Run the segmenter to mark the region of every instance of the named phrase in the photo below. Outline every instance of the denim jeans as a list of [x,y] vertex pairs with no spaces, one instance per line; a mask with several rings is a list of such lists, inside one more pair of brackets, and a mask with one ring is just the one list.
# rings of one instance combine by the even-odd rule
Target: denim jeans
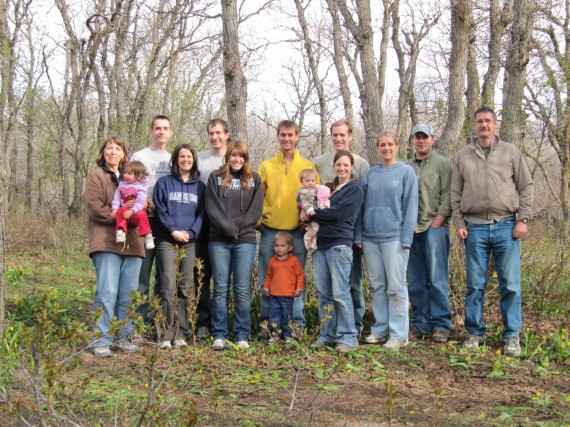
[[468,236],[465,242],[467,287],[467,292],[465,302],[465,327],[470,334],[477,335],[485,335],[486,329],[483,319],[484,298],[490,254],[492,250],[499,282],[500,302],[500,308],[505,329],[502,338],[517,336],[522,323],[521,302],[520,240],[513,238],[515,218],[506,218],[492,224],[467,224]]
[[[261,231],[261,236],[259,244],[258,267],[260,291],[261,296],[260,301],[260,317],[261,321],[268,320],[269,316],[269,298],[264,294],[263,287],[270,259],[274,256],[274,237],[280,230],[264,226]],[[294,239],[293,244],[293,249],[292,253],[298,258],[304,269],[305,267],[306,256],[307,252],[304,243],[303,234],[299,228],[294,230],[288,230]],[[305,292],[301,296],[294,299],[293,310],[293,322],[305,325],[306,321],[304,316]]]
[[198,316],[197,323],[198,327],[205,326],[209,328],[211,327],[211,288],[210,284],[212,276],[211,264],[209,259],[208,248],[208,241],[207,236],[203,236],[196,241],[196,257],[201,259],[203,268],[201,272],[203,276],[201,280],[200,279],[198,269],[194,267],[194,282],[196,295],[198,293],[198,289],[200,289],[200,297],[198,302],[197,311]]
[[[162,312],[166,323],[162,326],[162,341],[170,341],[177,339],[185,339],[190,333],[188,305],[192,280],[195,257],[195,242],[174,244],[165,240],[157,240],[157,266],[160,272],[160,286],[159,293]],[[183,249],[185,256],[181,258],[178,273],[176,263],[178,255],[176,249]]]
[[[104,313],[97,323],[97,327],[102,333],[102,337],[94,342],[93,346],[110,346],[113,342],[113,336],[109,335],[110,321],[114,318],[119,321],[125,319],[128,307],[131,303],[130,293],[137,289],[138,279],[142,258],[134,256],[124,256],[108,252],[96,252],[91,255],[96,272],[97,284],[93,309],[101,307]],[[121,338],[127,337],[132,331],[132,323],[129,319],[126,325],[120,329]]]
[[358,332],[361,332],[363,328],[363,321],[362,321],[365,311],[365,301],[362,286],[362,279],[363,275],[362,264],[362,250],[354,245],[353,248],[353,258],[352,267],[350,273],[350,292],[354,310],[354,316],[355,326]]
[[449,331],[451,323],[451,312],[449,298],[448,275],[448,260],[450,248],[449,229],[443,226],[438,228],[429,228],[421,233],[415,233],[409,256],[407,271],[409,299],[412,307],[412,316],[411,323],[415,329],[425,334],[431,333],[435,330]]
[[212,305],[212,334],[215,339],[225,339],[228,333],[228,291],[233,280],[234,305],[233,328],[235,341],[247,341],[251,330],[251,284],[251,274],[255,257],[256,245],[252,243],[230,243],[210,241],[208,245],[214,283],[214,289]]
[[[344,245],[340,245],[325,249],[318,249],[313,255],[315,285],[318,296],[318,308],[321,321],[325,324],[321,327],[319,340],[323,342],[332,343],[338,342],[353,347],[358,345],[357,334],[354,319],[354,311],[351,297],[349,280],[352,263],[352,248]],[[333,306],[332,312],[327,313],[327,307]]]
[[[156,257],[156,249],[145,249],[145,257],[143,258],[138,281],[138,290],[141,296],[147,296],[147,302],[143,303],[137,308],[137,312],[141,315],[146,324],[153,324],[153,313],[151,313],[150,301],[151,281],[152,268]],[[155,280],[153,290],[153,295],[158,296],[160,287],[159,278],[158,263],[155,270]],[[157,235],[156,228],[157,230],[156,220],[153,216],[149,216],[149,223],[155,237]]]
[[371,333],[380,336],[388,336],[397,340],[406,341],[409,333],[408,298],[408,291],[406,283],[406,271],[409,254],[409,250],[403,248],[399,241],[385,242],[381,243],[365,241],[362,245],[369,279],[369,288],[372,308],[375,320],[374,324],[371,328]]
[[270,306],[269,321],[271,334],[278,338],[284,337],[282,338],[292,337],[292,329],[290,323],[292,320],[293,303],[294,297],[278,296],[270,296],[269,299]]

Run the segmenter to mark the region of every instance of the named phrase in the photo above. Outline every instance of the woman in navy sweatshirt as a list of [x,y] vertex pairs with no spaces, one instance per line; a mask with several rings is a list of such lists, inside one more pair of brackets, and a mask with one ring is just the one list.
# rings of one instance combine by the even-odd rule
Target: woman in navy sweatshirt
[[[180,348],[187,346],[186,338],[190,332],[187,308],[195,257],[195,241],[200,232],[205,209],[205,184],[199,180],[197,153],[189,144],[175,146],[170,162],[171,174],[160,178],[154,188],[153,198],[158,225],[156,251],[160,283],[159,295],[165,323],[162,327],[161,348],[168,349],[173,346]],[[179,251],[185,254],[181,259]],[[176,294],[176,307],[173,306]]]
[[331,187],[330,208],[316,210],[309,216],[302,211],[300,215],[302,221],[312,220],[320,225],[317,235],[317,250],[313,255],[315,285],[318,295],[319,315],[324,324],[320,331],[320,337],[313,347],[318,349],[336,343],[339,351],[345,353],[358,346],[357,331],[355,326],[353,305],[350,290],[350,274],[352,263],[352,248],[354,237],[354,228],[363,199],[363,194],[360,182],[354,179],[352,172],[354,167],[354,157],[349,151],[340,150],[335,154],[333,166],[336,176]]
[[234,310],[233,325],[233,337],[239,348],[245,349],[249,347],[248,338],[251,328],[250,312],[251,308],[250,281],[256,250],[256,225],[262,214],[263,204],[263,192],[259,175],[251,169],[247,145],[241,141],[235,141],[228,144],[224,164],[219,170],[212,173],[208,180],[206,195],[206,210],[209,221],[208,247],[214,283],[214,290],[212,304],[212,333],[214,340],[212,347],[215,351],[225,349],[228,330],[228,294],[233,279]]

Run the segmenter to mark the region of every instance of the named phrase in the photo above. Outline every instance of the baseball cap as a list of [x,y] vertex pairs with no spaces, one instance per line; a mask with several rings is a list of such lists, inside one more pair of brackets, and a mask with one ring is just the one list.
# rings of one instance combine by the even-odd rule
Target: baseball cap
[[422,133],[426,134],[428,136],[433,136],[433,130],[432,126],[428,123],[418,123],[413,129],[412,135],[414,135],[421,132]]

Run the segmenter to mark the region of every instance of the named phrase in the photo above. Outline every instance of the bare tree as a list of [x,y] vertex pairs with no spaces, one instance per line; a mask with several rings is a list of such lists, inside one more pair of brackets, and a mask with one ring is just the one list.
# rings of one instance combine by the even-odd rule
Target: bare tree
[[[539,12],[540,18],[536,23],[532,47],[533,55],[526,87],[525,105],[528,112],[545,127],[544,138],[555,155],[546,157],[539,152],[532,157],[543,173],[547,185],[562,210],[562,221],[567,233],[570,226],[570,202],[568,193],[570,182],[570,114],[570,66],[570,0],[561,2],[546,2],[541,5]],[[558,162],[557,167],[552,167],[552,162]]]
[[327,0],[328,9],[332,19],[333,62],[336,69],[339,82],[340,91],[344,109],[344,115],[347,121],[354,125],[354,115],[350,89],[346,72],[344,65],[344,59],[345,55],[344,50],[342,32],[338,10],[334,0]]
[[521,129],[524,121],[522,107],[523,92],[526,80],[526,69],[529,59],[532,31],[536,9],[536,0],[517,0],[514,5],[513,21],[511,31],[511,38],[506,59],[503,98],[502,120],[500,132],[501,138],[518,145],[521,141]]
[[484,105],[494,106],[495,91],[499,74],[501,69],[501,61],[504,44],[503,40],[508,25],[511,19],[513,0],[504,0],[502,9],[500,5],[500,0],[489,0],[489,17],[488,68],[484,77],[482,92],[482,101]]
[[223,53],[224,71],[224,77],[226,89],[227,114],[232,136],[232,137],[247,140],[246,102],[247,98],[247,82],[242,67],[240,59],[238,30],[239,20],[237,6],[237,0],[222,0],[223,43],[224,49]]
[[[383,130],[383,117],[382,102],[385,80],[385,72],[387,61],[387,47],[389,39],[390,17],[390,4],[389,0],[383,0],[384,8],[382,35],[380,53],[381,59],[378,67],[374,51],[374,36],[371,13],[370,0],[356,0],[356,8],[357,20],[355,20],[345,0],[334,0],[343,17],[345,25],[349,30],[356,44],[362,74],[359,86],[361,107],[366,139],[367,154],[370,161],[374,163],[376,158],[375,142],[376,138]],[[355,62],[351,63],[351,69],[356,76]]]
[[[410,18],[410,28],[401,28],[400,17],[399,0],[393,2],[391,9],[392,29],[392,41],[398,61],[398,67],[397,69],[400,81],[398,103],[398,120],[395,133],[399,141],[399,146],[405,146],[408,140],[408,134],[403,132],[405,124],[409,122],[410,118],[406,112],[411,111],[410,107],[413,97],[413,90],[417,68],[417,63],[421,48],[420,45],[422,41],[429,33],[432,28],[438,21],[441,15],[439,11],[434,12],[432,16],[420,16],[421,20],[421,24],[417,30],[416,26],[414,13]],[[403,37],[405,42],[405,47],[400,40],[400,33]]]
[[[324,86],[319,73],[317,58],[314,49],[314,45],[305,16],[305,9],[299,0],[294,0],[297,12],[298,20],[301,28],[305,52],[307,56],[314,87],[316,88],[319,106],[320,126],[320,132],[318,137],[318,141],[321,148],[321,152],[324,152],[327,139],[327,127],[328,115],[327,102],[324,89]],[[310,3],[308,1],[305,7],[307,7]]]
[[447,112],[448,116],[441,138],[439,140],[439,145],[444,154],[448,154],[460,137],[465,117],[465,106],[464,99],[465,79],[467,63],[469,43],[469,37],[473,23],[473,18],[472,14],[473,10],[472,0],[450,0],[451,8],[451,30],[452,44],[450,60],[449,89]]
[[2,336],[5,311],[6,255],[5,245],[6,241],[5,223],[7,210],[8,184],[11,178],[10,157],[16,140],[15,135],[17,120],[21,105],[16,97],[15,90],[15,80],[18,55],[16,54],[17,46],[20,43],[22,28],[30,11],[30,2],[19,0],[10,1],[0,0],[0,76],[1,80],[0,91],[0,169],[0,336]]

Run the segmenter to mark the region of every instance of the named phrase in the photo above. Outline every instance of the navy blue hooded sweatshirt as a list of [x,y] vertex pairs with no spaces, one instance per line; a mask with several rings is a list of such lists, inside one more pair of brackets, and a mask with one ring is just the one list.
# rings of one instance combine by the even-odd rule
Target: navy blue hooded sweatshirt
[[352,180],[333,193],[330,199],[330,208],[324,209],[318,209],[315,214],[310,219],[315,222],[319,223],[320,227],[317,234],[317,247],[320,249],[325,249],[340,245],[352,247],[354,239],[355,223],[358,217],[363,199],[363,191],[359,180]]
[[174,231],[183,230],[188,232],[191,241],[195,241],[200,232],[205,211],[205,193],[206,187],[204,183],[198,179],[190,179],[184,183],[180,176],[172,172],[171,174],[158,179],[154,188],[153,199],[155,206],[155,216],[158,220],[157,238],[168,241],[172,243],[177,243],[170,234]]

